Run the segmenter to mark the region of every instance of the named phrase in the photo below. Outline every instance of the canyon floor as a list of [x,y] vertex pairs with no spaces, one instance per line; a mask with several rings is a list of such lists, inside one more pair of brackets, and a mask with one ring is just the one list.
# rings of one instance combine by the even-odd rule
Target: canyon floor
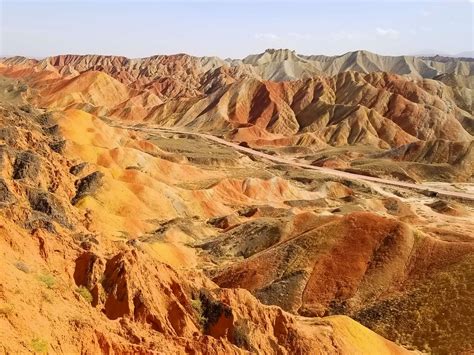
[[[40,61],[16,57],[0,63],[0,349],[3,353],[166,354],[403,354],[407,353],[468,354],[474,350],[474,233],[473,131],[471,62],[444,64],[405,59],[416,71],[399,74],[367,70],[359,56],[384,66],[376,69],[394,70],[390,60],[357,53],[355,59],[364,65],[327,73],[311,61],[288,51],[272,51],[231,64],[215,59],[185,56],[155,57],[132,63],[121,57],[71,56],[50,58]],[[290,62],[292,71],[273,71],[276,65],[287,69]],[[436,69],[441,77],[427,78]]]

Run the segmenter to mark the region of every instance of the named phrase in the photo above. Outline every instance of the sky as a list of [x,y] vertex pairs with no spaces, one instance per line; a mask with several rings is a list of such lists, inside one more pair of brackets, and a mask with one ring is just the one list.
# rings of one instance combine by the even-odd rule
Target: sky
[[239,58],[271,48],[290,48],[302,54],[320,54],[335,55],[354,50],[362,49],[385,55],[442,54],[456,54],[474,49],[474,0],[398,1],[379,1],[239,0],[138,1],[102,0],[63,1],[23,0],[0,0],[0,56],[20,55],[38,58],[60,54],[104,54],[143,57],[158,54],[186,53],[199,56],[213,56]]

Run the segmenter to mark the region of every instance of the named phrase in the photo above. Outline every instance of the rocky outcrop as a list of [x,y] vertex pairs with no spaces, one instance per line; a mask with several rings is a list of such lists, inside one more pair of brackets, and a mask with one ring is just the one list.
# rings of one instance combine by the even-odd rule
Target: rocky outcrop
[[[418,323],[416,329],[409,329],[408,320],[419,307],[412,303],[401,308],[396,307],[398,296],[405,300],[411,292],[421,292],[418,288],[435,287],[431,277],[439,277],[454,267],[460,274],[464,258],[471,258],[474,254],[474,247],[460,242],[448,245],[425,236],[416,235],[405,225],[392,220],[365,213],[354,213],[341,218],[333,219],[329,222],[301,234],[281,236],[278,243],[244,260],[239,260],[214,272],[213,280],[223,288],[242,287],[248,289],[265,304],[276,304],[288,311],[308,316],[319,316],[337,314],[355,315],[367,325],[377,324],[387,330],[385,335],[400,341],[404,337],[416,339],[415,332],[426,333],[430,331],[430,317],[427,312],[419,316],[427,318]],[[385,313],[396,310],[399,315],[407,319],[401,333],[389,332],[388,322],[397,322],[395,318],[385,318]],[[439,347],[438,340],[422,335],[418,339],[423,338],[430,347]],[[431,252],[439,257],[426,259],[422,251],[429,243]],[[451,334],[461,343],[465,327],[461,327]],[[231,250],[232,242],[223,237],[221,248]],[[265,246],[265,233],[255,236]],[[461,277],[470,278],[470,268],[466,270]],[[451,332],[452,328],[446,324],[443,332]],[[458,316],[453,313],[453,322],[458,322]],[[459,302],[464,302],[465,296],[458,296]],[[393,299],[387,294],[398,295]],[[377,317],[370,312],[379,312]],[[438,208],[438,203],[431,208]],[[420,341],[417,346],[423,347]]]
[[[72,204],[76,204],[81,198],[87,195],[93,195],[102,185],[102,179],[104,174],[99,171],[96,171],[92,173],[81,179],[77,180],[75,184],[76,188],[76,194],[71,201]],[[78,168],[74,168],[72,173],[77,172]]]
[[14,195],[10,190],[6,182],[3,178],[0,178],[0,206],[3,206],[11,204],[16,200]]
[[16,157],[13,169],[13,179],[21,179],[28,178],[34,180],[38,175],[40,167],[40,160],[38,156],[34,153],[30,151],[26,151],[24,152],[20,152]]

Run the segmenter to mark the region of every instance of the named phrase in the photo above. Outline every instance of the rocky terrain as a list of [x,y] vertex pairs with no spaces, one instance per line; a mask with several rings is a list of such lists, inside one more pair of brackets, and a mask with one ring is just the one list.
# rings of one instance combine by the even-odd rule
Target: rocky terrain
[[179,55],[132,59],[121,57],[67,55],[37,60],[15,57],[0,61],[0,251],[0,351],[4,353],[56,353],[333,354],[396,354],[403,353],[466,354],[473,351],[474,252],[473,123],[473,61],[410,57],[385,57],[362,51],[336,57],[304,56],[285,50],[270,50],[237,61]]
[[[37,61],[24,58],[5,59],[0,70],[6,77],[23,79],[35,93],[31,103],[42,108],[76,108],[95,115],[168,127],[175,127],[217,135],[236,142],[244,142],[251,146],[283,150],[309,162],[362,172],[412,181],[432,180],[447,181],[469,181],[472,175],[473,91],[472,61],[457,60],[439,61],[414,57],[385,57],[362,51],[337,57],[301,56],[287,50],[270,50],[239,60],[226,60],[205,57],[201,58],[185,55],[161,56],[139,59],[105,56],[59,56]],[[295,76],[286,76],[285,71],[290,67],[309,64],[320,69],[312,71],[297,70]],[[396,171],[383,157],[400,161]],[[411,62],[410,70],[404,70],[404,62]],[[351,146],[351,154],[345,151],[346,146]],[[264,75],[270,69],[277,74]]]

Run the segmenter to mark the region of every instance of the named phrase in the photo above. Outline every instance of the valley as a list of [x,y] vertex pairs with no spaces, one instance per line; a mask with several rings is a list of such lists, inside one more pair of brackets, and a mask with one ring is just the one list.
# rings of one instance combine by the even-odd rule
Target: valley
[[288,50],[269,50],[237,60],[179,55],[132,59],[110,56],[58,56],[37,60],[17,57],[0,60],[0,252],[0,351],[7,353],[64,353],[349,354],[467,354],[474,350],[471,330],[474,326],[474,244],[473,61],[412,57],[385,57],[361,50],[340,56],[304,56]]

